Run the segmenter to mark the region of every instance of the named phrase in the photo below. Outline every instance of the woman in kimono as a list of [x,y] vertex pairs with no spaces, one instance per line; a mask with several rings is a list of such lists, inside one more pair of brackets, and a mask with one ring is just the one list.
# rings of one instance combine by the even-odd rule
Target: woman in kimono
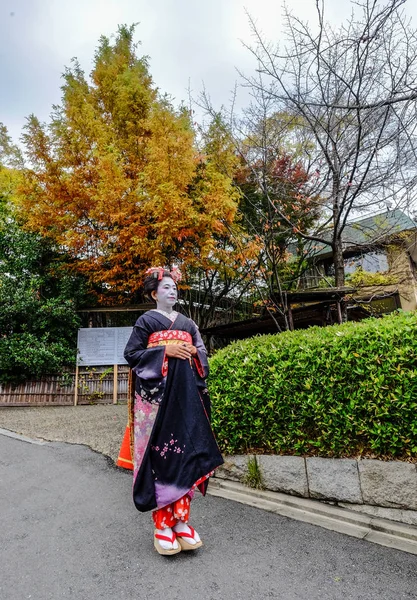
[[130,421],[133,444],[134,474],[133,498],[136,508],[143,512],[153,510],[154,531],[154,545],[159,554],[170,555],[185,550],[193,550],[203,545],[200,536],[188,523],[191,500],[197,487],[205,496],[209,477],[223,461],[210,425],[210,401],[205,380],[208,374],[208,364],[206,350],[196,325],[193,321],[173,310],[177,297],[176,281],[180,278],[179,270],[168,271],[161,268],[149,269],[144,285],[145,293],[156,302],[156,308],[145,313],[137,321],[126,347],[124,355],[131,369],[132,377],[131,387],[134,391]]

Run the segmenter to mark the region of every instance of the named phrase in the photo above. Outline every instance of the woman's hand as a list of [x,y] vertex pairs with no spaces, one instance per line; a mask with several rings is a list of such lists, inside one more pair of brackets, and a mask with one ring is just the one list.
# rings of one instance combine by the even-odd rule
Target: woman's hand
[[197,356],[197,350],[195,346],[191,344],[187,343],[186,346],[189,350],[191,354],[191,356]]
[[166,356],[168,357],[179,358],[184,360],[190,359],[191,356],[195,356],[197,353],[196,347],[188,343],[185,343],[180,345],[176,344],[168,344],[166,347]]

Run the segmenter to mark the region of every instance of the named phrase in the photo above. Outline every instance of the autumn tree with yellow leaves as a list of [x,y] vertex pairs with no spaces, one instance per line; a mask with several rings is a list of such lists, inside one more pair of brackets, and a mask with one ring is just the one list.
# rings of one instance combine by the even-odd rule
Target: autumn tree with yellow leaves
[[77,269],[86,275],[95,287],[102,301],[135,300],[142,284],[144,271],[152,265],[178,265],[190,273],[201,267],[205,273],[222,264],[223,271],[244,263],[240,254],[228,240],[237,226],[235,222],[239,195],[233,184],[233,168],[219,169],[210,148],[198,148],[188,110],[174,108],[168,98],[160,94],[153,83],[146,58],[137,56],[133,27],[121,26],[113,42],[102,36],[95,56],[94,65],[89,80],[76,60],[65,72],[61,104],[54,107],[50,122],[44,125],[32,114],[28,119],[23,138],[30,167],[26,170],[18,202],[27,227],[53,240],[70,254]]

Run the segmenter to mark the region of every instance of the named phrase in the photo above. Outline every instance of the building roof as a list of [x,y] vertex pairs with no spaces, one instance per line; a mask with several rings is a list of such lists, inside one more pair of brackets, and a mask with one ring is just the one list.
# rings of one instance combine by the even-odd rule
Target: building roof
[[[344,250],[352,249],[363,246],[367,247],[374,246],[383,243],[396,234],[406,231],[417,229],[417,223],[399,209],[395,209],[369,217],[362,218],[348,223],[342,233],[342,238]],[[329,245],[313,242],[315,249],[313,253],[315,258],[329,256],[333,253]],[[329,229],[328,233],[324,232],[321,236],[330,238],[333,232]]]

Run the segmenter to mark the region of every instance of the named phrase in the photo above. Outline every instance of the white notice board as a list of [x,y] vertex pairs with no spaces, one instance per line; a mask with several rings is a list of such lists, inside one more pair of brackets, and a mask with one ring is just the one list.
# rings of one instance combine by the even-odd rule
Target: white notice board
[[127,364],[123,356],[124,349],[134,327],[110,327],[108,328],[81,328],[78,330],[77,353],[77,366],[106,366]]

